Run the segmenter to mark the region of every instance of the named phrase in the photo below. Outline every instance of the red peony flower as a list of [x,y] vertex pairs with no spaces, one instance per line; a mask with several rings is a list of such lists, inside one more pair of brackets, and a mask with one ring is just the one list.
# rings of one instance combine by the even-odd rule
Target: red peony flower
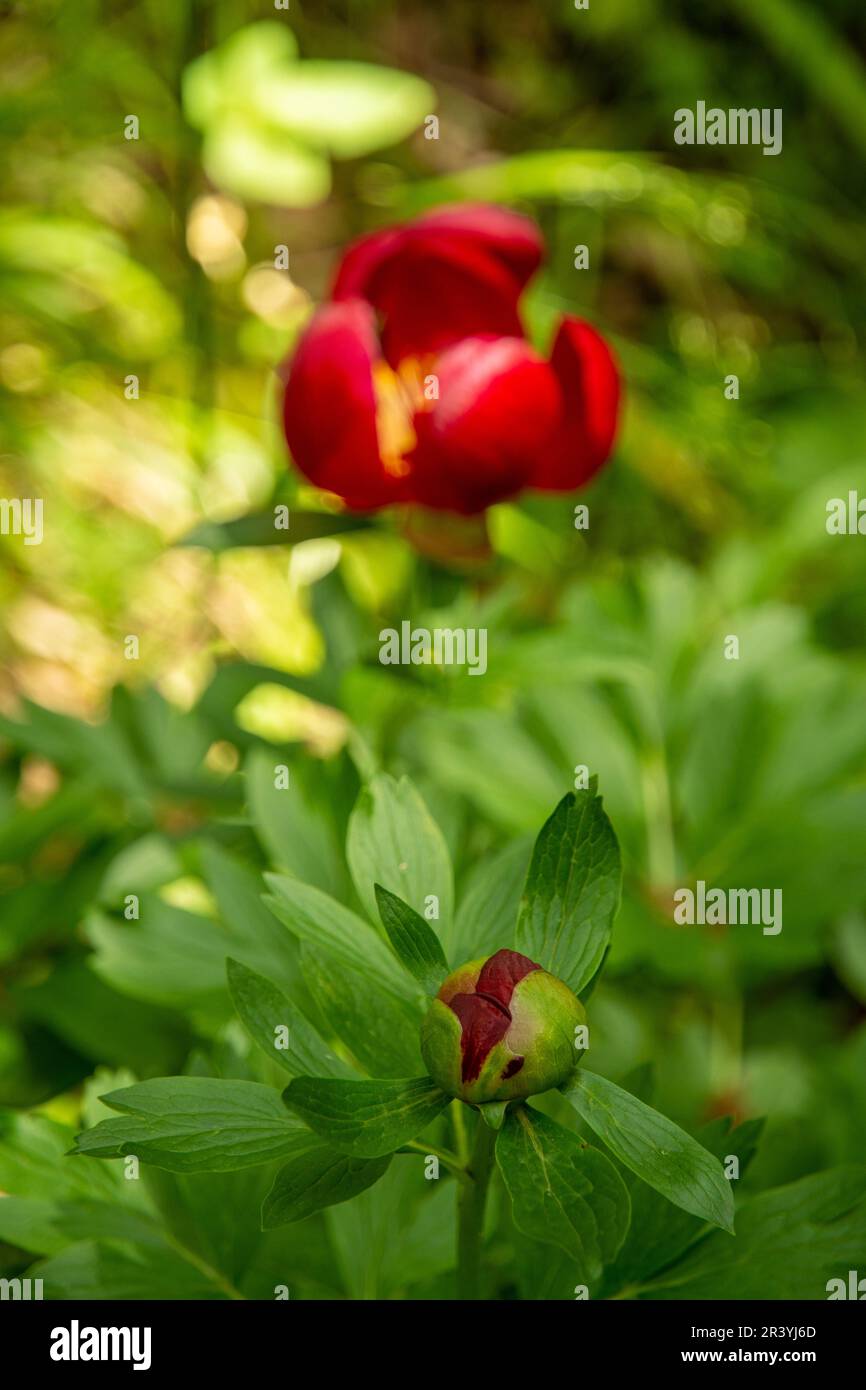
[[605,464],[615,437],[620,391],[619,374],[610,348],[587,322],[563,317],[548,361],[525,340],[518,312],[519,296],[541,261],[543,246],[537,229],[528,219],[498,207],[458,206],[435,210],[411,223],[364,237],[349,249],[338,270],[332,297],[313,317],[285,370],[284,427],[294,462],[313,484],[338,494],[352,510],[370,510],[401,501],[438,509],[471,515],[528,487],[552,491],[571,491],[588,481]]

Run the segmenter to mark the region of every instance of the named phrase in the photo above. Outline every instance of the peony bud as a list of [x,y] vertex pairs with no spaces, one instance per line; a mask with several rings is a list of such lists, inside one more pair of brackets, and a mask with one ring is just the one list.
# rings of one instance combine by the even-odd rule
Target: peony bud
[[506,1101],[544,1092],[567,1081],[582,1054],[575,1047],[575,1028],[585,1023],[585,1012],[579,1000],[563,982],[520,953],[504,949],[487,958],[463,964],[444,981],[422,1024],[421,1051],[430,1075],[445,1092],[471,1104]]

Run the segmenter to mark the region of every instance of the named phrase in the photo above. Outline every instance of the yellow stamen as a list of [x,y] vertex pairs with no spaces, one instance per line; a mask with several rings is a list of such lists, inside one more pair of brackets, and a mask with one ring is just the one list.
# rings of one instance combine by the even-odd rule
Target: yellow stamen
[[400,363],[396,372],[383,360],[373,366],[373,380],[376,399],[376,422],[380,454],[384,468],[392,477],[404,477],[409,471],[407,459],[418,441],[413,425],[413,416],[417,411],[431,409],[435,399],[429,399],[425,393],[426,366],[430,365],[417,358],[406,358]]

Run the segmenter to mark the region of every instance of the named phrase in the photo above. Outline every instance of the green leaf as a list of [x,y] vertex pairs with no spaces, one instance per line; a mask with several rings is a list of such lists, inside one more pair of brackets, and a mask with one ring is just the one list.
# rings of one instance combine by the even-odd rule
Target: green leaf
[[392,1153],[424,1129],[449,1102],[449,1098],[427,1077],[408,1080],[377,1080],[349,1081],[330,1079],[298,1078],[290,1083],[283,1094],[286,1105],[300,1116],[309,1127],[340,1151],[355,1156],[374,1158]]
[[127,1065],[137,1074],[169,1073],[179,1068],[190,1046],[189,1031],[177,1014],[134,999],[109,987],[91,970],[87,957],[70,954],[58,959],[54,969],[32,985],[27,980],[12,986],[9,992],[22,1019],[39,1022],[87,1057],[113,1065]]
[[276,1090],[254,1082],[197,1077],[173,1077],[144,1082],[101,1097],[104,1103],[124,1115],[101,1122],[78,1136],[73,1153],[105,1158],[134,1155],[144,1162],[175,1172],[221,1172],[266,1163],[291,1150],[299,1128],[286,1113]]
[[[297,976],[297,946],[265,909],[258,894],[229,903],[221,880],[219,884],[221,921],[178,908],[150,893],[139,896],[139,921],[121,921],[96,911],[85,918],[87,935],[96,949],[91,967],[100,978],[120,992],[150,1003],[174,1008],[201,1007],[226,1015],[225,958],[230,955],[257,969],[283,978]],[[250,909],[245,919],[240,909],[245,901]],[[230,872],[249,875],[240,866]]]
[[341,960],[331,951],[305,943],[301,952],[301,966],[306,986],[313,1004],[334,1035],[342,1041],[362,1068],[373,1076],[399,1078],[423,1069],[419,1039],[419,1014],[414,1005],[393,996],[374,978]]
[[377,883],[375,891],[380,917],[397,956],[430,997],[435,996],[449,969],[448,964],[437,936],[427,922],[406,903]]
[[302,1220],[320,1210],[349,1200],[373,1185],[386,1171],[391,1161],[391,1155],[373,1159],[354,1157],[338,1152],[308,1132],[298,1137],[296,1151],[279,1171],[262,1207],[262,1228],[268,1229]]
[[471,874],[456,913],[452,959],[459,962],[482,957],[513,945],[518,909],[530,859],[532,841],[529,836],[520,836],[500,850],[482,859]]
[[[604,1293],[617,1291],[624,1285],[644,1282],[649,1276],[673,1263],[708,1231],[705,1222],[681,1209],[672,1209],[670,1203],[657,1191],[626,1173],[632,1201],[632,1219],[627,1238],[614,1264],[606,1275]],[[755,1152],[764,1122],[760,1119],[747,1121],[732,1130],[728,1119],[718,1119],[703,1128],[697,1137],[702,1146],[722,1163],[728,1155],[737,1155],[741,1179]]]
[[737,1237],[734,1242],[713,1231],[677,1264],[643,1287],[649,1299],[762,1300],[767,1298],[824,1300],[839,1288],[827,1288],[830,1279],[841,1279],[847,1286],[849,1269],[863,1271],[866,1248],[866,1167],[852,1165],[814,1174],[786,1186],[761,1193],[744,1202],[737,1214]]
[[617,840],[596,790],[597,779],[592,778],[588,790],[567,794],[543,827],[535,845],[521,905],[515,939],[517,948],[562,980],[577,994],[593,977],[609,943],[613,920],[620,902],[621,866]]
[[613,1260],[628,1231],[630,1212],[629,1192],[614,1165],[602,1154],[539,1112],[521,1106],[509,1112],[496,1142],[496,1159],[512,1201],[515,1225],[526,1235],[563,1249],[572,1258],[574,1278],[591,1286],[600,1280],[604,1264]]
[[48,1193],[55,1199],[78,1198],[116,1200],[119,1192],[130,1187],[115,1170],[94,1164],[72,1164],[64,1160],[75,1131],[43,1115],[0,1111],[0,1190],[22,1197],[31,1197],[41,1201]]
[[419,715],[412,721],[409,736],[418,759],[442,787],[467,799],[485,819],[515,835],[535,826],[545,814],[562,785],[561,771],[512,715],[495,709],[445,709],[441,707]]
[[336,960],[357,971],[360,977],[369,981],[397,999],[411,1003],[420,1001],[418,988],[395,958],[380,935],[366,922],[326,894],[309,885],[283,876],[266,874],[264,879],[273,892],[265,900],[273,912],[298,937],[312,946],[326,948]]
[[183,105],[188,121],[204,131],[203,162],[212,180],[237,194],[274,204],[303,207],[322,201],[330,189],[329,153],[339,158],[356,158],[403,139],[418,127],[436,103],[431,86],[414,75],[362,62],[299,61],[294,39],[287,27],[271,21],[247,26],[188,66],[183,77]]
[[[351,1068],[333,1053],[308,1022],[273,983],[232,958],[226,960],[227,980],[232,1001],[248,1033],[270,1059],[276,1062],[292,1075],[319,1075],[342,1076],[351,1075]],[[284,1030],[288,1035],[287,1046],[281,1046]]]
[[205,135],[202,151],[202,163],[209,177],[216,185],[241,198],[296,208],[313,207],[326,199],[331,189],[331,171],[327,159],[280,131],[272,129],[245,115],[235,114],[216,121]]
[[41,1255],[52,1254],[61,1249],[68,1243],[68,1238],[59,1227],[57,1205],[52,1201],[29,1197],[22,1197],[5,1194],[0,1200],[0,1241],[32,1253]]
[[837,923],[834,934],[833,947],[833,954],[838,974],[851,992],[862,1003],[866,1003],[866,921],[859,913],[849,913]]
[[424,1156],[416,1154],[395,1158],[382,1180],[354,1201],[329,1209],[325,1218],[331,1240],[344,1274],[346,1291],[351,1299],[391,1298],[410,1284],[429,1280],[454,1269],[457,1183],[423,1180]]
[[[138,1245],[166,1248],[165,1236],[160,1220],[155,1211],[125,1204],[121,1201],[108,1202],[84,1199],[57,1204],[57,1223],[66,1238],[65,1243],[85,1239],[127,1240]],[[149,1201],[149,1197],[138,1198],[137,1194],[128,1197],[125,1190],[122,1195],[128,1201]],[[125,1189],[134,1188],[135,1184],[124,1180]]]
[[361,62],[306,60],[286,68],[284,72],[268,72],[255,92],[257,108],[269,122],[315,148],[325,146],[337,159],[357,158],[400,141],[418,127],[435,106],[435,94],[428,84],[411,74]]
[[298,47],[292,31],[287,24],[272,19],[247,25],[237,30],[219,46],[203,54],[188,65],[183,73],[182,90],[184,113],[193,126],[203,130],[224,111],[245,100],[248,93],[268,74],[282,70],[297,57]]
[[288,543],[295,545],[307,540],[334,536],[371,528],[370,514],[342,514],[292,509],[288,532],[275,529],[275,514],[272,506],[262,511],[252,512],[225,522],[207,521],[201,522],[174,543],[179,546],[201,547],[216,552],[251,546],[284,546]]
[[300,779],[292,776],[288,787],[279,790],[274,783],[274,755],[257,748],[249,756],[245,765],[245,773],[250,814],[259,839],[276,866],[286,869],[294,876],[321,889],[338,893],[342,886],[344,870],[339,861],[336,841],[331,823],[322,806],[314,804],[306,794]]
[[664,1116],[602,1076],[580,1069],[575,1080],[563,1093],[578,1113],[622,1163],[675,1205],[733,1234],[734,1204],[732,1190],[724,1175],[721,1163],[684,1131]]
[[444,836],[412,783],[405,777],[397,781],[385,773],[374,777],[361,791],[349,820],[346,855],[357,892],[371,920],[378,925],[379,918],[374,886],[377,882],[422,914],[427,898],[434,895],[438,901],[440,930],[443,940],[448,940],[453,908],[453,887],[451,862]]
[[278,922],[262,901],[260,872],[213,842],[206,841],[201,845],[200,856],[202,874],[217,903],[220,918],[238,945],[237,955],[243,949],[246,959],[273,978],[291,980],[297,975],[297,947],[286,935],[283,924]]
[[55,1300],[198,1300],[225,1299],[228,1295],[216,1272],[203,1270],[167,1248],[147,1250],[121,1243],[87,1240],[70,1246],[52,1258],[32,1267],[29,1274],[44,1279],[45,1297]]

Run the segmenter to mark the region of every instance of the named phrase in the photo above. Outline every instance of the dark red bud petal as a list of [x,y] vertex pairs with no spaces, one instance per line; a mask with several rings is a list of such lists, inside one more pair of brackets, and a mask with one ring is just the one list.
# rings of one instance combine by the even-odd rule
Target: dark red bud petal
[[449,1006],[461,1022],[462,1081],[468,1083],[477,1078],[490,1051],[502,1040],[512,1021],[509,1010],[492,999],[482,995],[457,994],[450,1001]]
[[491,997],[507,1007],[510,1003],[514,988],[525,976],[541,967],[526,956],[508,949],[501,949],[486,961],[479,975],[475,992]]

